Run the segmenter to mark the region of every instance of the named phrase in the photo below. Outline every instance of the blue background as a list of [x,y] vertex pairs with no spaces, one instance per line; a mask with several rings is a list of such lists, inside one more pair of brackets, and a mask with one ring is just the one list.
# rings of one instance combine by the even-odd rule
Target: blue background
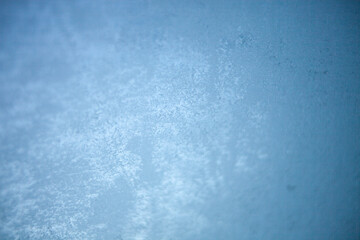
[[234,239],[255,240],[360,239],[360,4],[356,1],[156,1],[145,0],[124,1],[0,1],[0,239],[88,239],[147,240]]

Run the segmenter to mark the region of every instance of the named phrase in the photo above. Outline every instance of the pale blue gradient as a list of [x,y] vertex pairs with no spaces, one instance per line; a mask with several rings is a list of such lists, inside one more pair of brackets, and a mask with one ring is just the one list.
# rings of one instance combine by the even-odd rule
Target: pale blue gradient
[[0,239],[37,239],[176,240],[357,240],[360,234],[360,4],[356,1],[155,1],[149,0],[45,1],[0,1]]

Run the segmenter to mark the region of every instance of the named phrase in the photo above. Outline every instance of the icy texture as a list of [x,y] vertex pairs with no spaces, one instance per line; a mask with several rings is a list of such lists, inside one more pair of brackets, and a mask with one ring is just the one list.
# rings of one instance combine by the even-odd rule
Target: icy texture
[[160,240],[243,239],[255,240],[358,239],[360,232],[360,69],[360,7],[358,2],[344,1],[149,1],[0,1],[0,239],[87,239]]

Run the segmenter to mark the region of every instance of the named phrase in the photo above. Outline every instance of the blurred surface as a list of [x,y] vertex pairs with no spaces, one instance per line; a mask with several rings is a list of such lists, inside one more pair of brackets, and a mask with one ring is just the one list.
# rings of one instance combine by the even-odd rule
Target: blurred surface
[[253,240],[360,239],[360,53],[360,3],[354,1],[134,1],[0,1],[0,239],[112,239],[135,240],[245,239]]

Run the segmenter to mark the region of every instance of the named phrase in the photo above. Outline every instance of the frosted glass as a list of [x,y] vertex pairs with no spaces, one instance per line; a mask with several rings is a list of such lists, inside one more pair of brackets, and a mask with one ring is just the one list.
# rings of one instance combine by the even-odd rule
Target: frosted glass
[[0,239],[56,239],[157,240],[255,240],[360,239],[360,4],[356,1],[154,1],[148,0],[88,1],[9,1],[0,1]]

